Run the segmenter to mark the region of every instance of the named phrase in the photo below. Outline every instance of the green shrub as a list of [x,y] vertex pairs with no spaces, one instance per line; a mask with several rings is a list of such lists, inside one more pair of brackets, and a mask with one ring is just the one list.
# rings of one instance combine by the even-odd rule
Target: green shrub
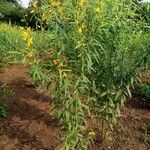
[[150,26],[150,4],[148,3],[144,3],[142,4],[138,4],[139,9],[137,11],[138,15],[142,18],[139,18],[143,20],[148,23],[149,23]]
[[[45,45],[46,49],[42,49],[41,51],[35,50],[34,43],[39,42],[32,34],[32,31],[28,29],[23,31],[23,37],[26,44],[26,50],[22,55],[26,63],[32,65],[30,73],[35,83],[39,85],[42,90],[48,90],[52,94],[53,106],[53,113],[59,118],[64,130],[67,130],[67,134],[64,138],[64,149],[87,149],[88,141],[91,137],[87,133],[87,126],[86,118],[89,116],[93,116],[102,120],[103,128],[103,136],[107,135],[107,130],[112,127],[120,113],[121,109],[124,105],[127,96],[131,97],[130,86],[133,85],[135,79],[144,62],[145,64],[148,59],[150,51],[149,52],[150,43],[146,36],[148,36],[145,32],[144,27],[148,24],[137,18],[136,12],[138,8],[131,0],[115,0],[111,1],[109,0],[101,1],[97,0],[93,1],[81,0],[76,0],[72,1],[59,1],[43,2],[41,9],[41,20],[47,20],[48,30],[44,36],[47,39]],[[47,57],[47,59],[41,58],[41,53]],[[144,32],[144,36],[141,40],[141,38]],[[38,6],[34,5],[36,9]]]

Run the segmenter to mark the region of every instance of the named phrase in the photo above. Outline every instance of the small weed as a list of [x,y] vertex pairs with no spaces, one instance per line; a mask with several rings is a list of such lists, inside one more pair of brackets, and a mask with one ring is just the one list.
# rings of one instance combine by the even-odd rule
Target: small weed
[[141,139],[146,145],[150,143],[150,126],[149,125],[145,125],[141,128],[142,130],[142,134],[143,132]]
[[7,100],[14,95],[14,93],[10,87],[5,84],[4,84],[0,86],[0,94],[1,98],[0,105],[0,117],[6,117],[7,113],[5,108],[4,105],[6,103],[6,99]]
[[6,117],[7,113],[4,107],[0,105],[0,117]]
[[8,85],[4,84],[0,86],[0,93],[2,93],[2,95],[1,99],[4,100],[5,100],[13,96],[14,94],[14,93],[10,87]]

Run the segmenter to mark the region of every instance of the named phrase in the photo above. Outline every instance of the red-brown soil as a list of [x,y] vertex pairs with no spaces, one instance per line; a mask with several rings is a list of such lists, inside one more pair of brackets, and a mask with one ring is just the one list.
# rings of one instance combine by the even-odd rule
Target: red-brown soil
[[102,143],[101,141],[100,132],[96,124],[95,125],[95,131],[100,134],[96,134],[98,135],[94,138],[93,144],[90,146],[90,150],[150,150],[150,101],[149,104],[147,104],[145,103],[145,99],[143,103],[142,101],[143,101],[141,97],[135,97],[129,102],[128,102],[126,107],[122,110],[122,114],[119,118],[117,123],[115,127],[114,125],[113,131],[110,132],[107,141],[106,141]]
[[41,93],[37,92],[36,88],[32,85],[31,80],[26,74],[27,68],[23,66],[14,66],[7,70],[6,73],[0,75],[0,82],[5,83],[10,86],[13,90],[15,94],[11,99],[7,101],[7,113],[8,113],[6,118],[0,118],[0,150],[31,150],[29,149],[36,150],[54,150],[60,142],[58,139],[62,136],[62,132],[59,128],[59,125],[57,120],[49,114],[50,110],[50,104],[51,100],[49,96],[45,93]]
[[[11,67],[4,73],[0,73],[0,83],[5,83],[11,87],[15,94],[8,100],[6,101],[7,117],[5,118],[0,118],[0,150],[53,150],[58,149],[61,142],[60,139],[64,133],[63,132],[59,124],[59,121],[50,114],[51,98],[47,93],[39,93],[36,88],[36,87],[32,85],[31,78],[26,75],[27,67],[18,65]],[[114,128],[107,141],[102,143],[101,141],[99,127],[97,122],[92,121],[91,128],[96,132],[96,136],[94,137],[93,142],[89,148],[89,149],[94,150],[150,150],[150,100],[146,100],[140,97],[135,97],[127,103],[125,108],[124,108],[117,124]]]

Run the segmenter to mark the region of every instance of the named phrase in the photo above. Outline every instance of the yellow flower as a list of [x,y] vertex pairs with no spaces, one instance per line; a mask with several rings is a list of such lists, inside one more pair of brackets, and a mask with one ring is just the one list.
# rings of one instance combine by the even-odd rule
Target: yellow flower
[[95,12],[98,13],[104,13],[104,9],[99,7],[97,7],[96,9],[95,7]]
[[68,75],[65,71],[63,74],[63,77],[68,77]]
[[82,5],[88,0],[80,0],[79,4]]
[[86,28],[86,27],[85,23],[82,23],[81,27],[82,29]]
[[33,38],[31,36],[27,41],[27,46],[30,47],[33,43]]
[[89,138],[90,137],[94,137],[96,135],[95,132],[91,131],[89,132],[88,133]]
[[35,3],[34,2],[32,6],[34,6],[32,7],[36,9],[37,7],[37,2],[36,2]]
[[100,13],[100,8],[98,6],[95,10],[96,13]]
[[58,65],[58,61],[57,60],[53,60],[54,65]]
[[80,27],[77,31],[78,33],[82,33],[82,28]]
[[54,59],[53,62],[54,65],[59,65],[60,61],[60,59]]
[[23,31],[21,35],[22,35],[23,39],[26,40],[28,36],[28,33],[25,31]]
[[42,17],[42,21],[46,21],[47,19],[47,17],[43,12]]

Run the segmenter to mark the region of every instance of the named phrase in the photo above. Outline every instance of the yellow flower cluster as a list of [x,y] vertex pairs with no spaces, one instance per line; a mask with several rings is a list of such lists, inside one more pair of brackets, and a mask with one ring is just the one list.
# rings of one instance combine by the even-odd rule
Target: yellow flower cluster
[[22,35],[23,39],[26,40],[28,36],[28,33],[25,31],[23,31],[21,35]]
[[93,137],[97,134],[95,132],[91,131],[89,132],[88,133],[89,138],[90,137]]
[[[55,59],[54,58],[53,63],[55,66],[59,66],[60,68],[57,69],[60,70],[65,68],[69,65],[67,63],[63,64],[60,59]],[[62,76],[66,78],[66,77],[70,76],[68,75],[70,74],[64,71],[63,72]]]
[[32,4],[32,9],[30,13],[34,13],[38,8],[38,2],[37,1]]
[[33,37],[30,36],[30,34],[31,28],[27,28],[26,30],[23,30],[22,34],[21,34],[23,38],[26,43],[27,47],[30,47],[33,43]]
[[86,27],[85,23],[82,23],[80,27],[79,27],[77,31],[78,33],[82,33],[83,29],[87,28]]
[[30,47],[33,43],[33,38],[31,36],[27,41],[27,46]]
[[103,8],[97,7],[96,9],[95,7],[95,12],[98,13],[103,13],[104,12]]
[[[27,48],[25,52],[25,57],[26,55],[25,59],[30,59],[30,63],[31,63],[34,61],[36,60],[35,57],[35,49],[31,48],[31,47],[33,43],[33,37],[31,35],[31,28],[30,27],[26,29],[22,28],[22,33],[21,34],[23,39],[26,43],[26,48]],[[33,61],[31,62],[31,59],[33,59]]]

